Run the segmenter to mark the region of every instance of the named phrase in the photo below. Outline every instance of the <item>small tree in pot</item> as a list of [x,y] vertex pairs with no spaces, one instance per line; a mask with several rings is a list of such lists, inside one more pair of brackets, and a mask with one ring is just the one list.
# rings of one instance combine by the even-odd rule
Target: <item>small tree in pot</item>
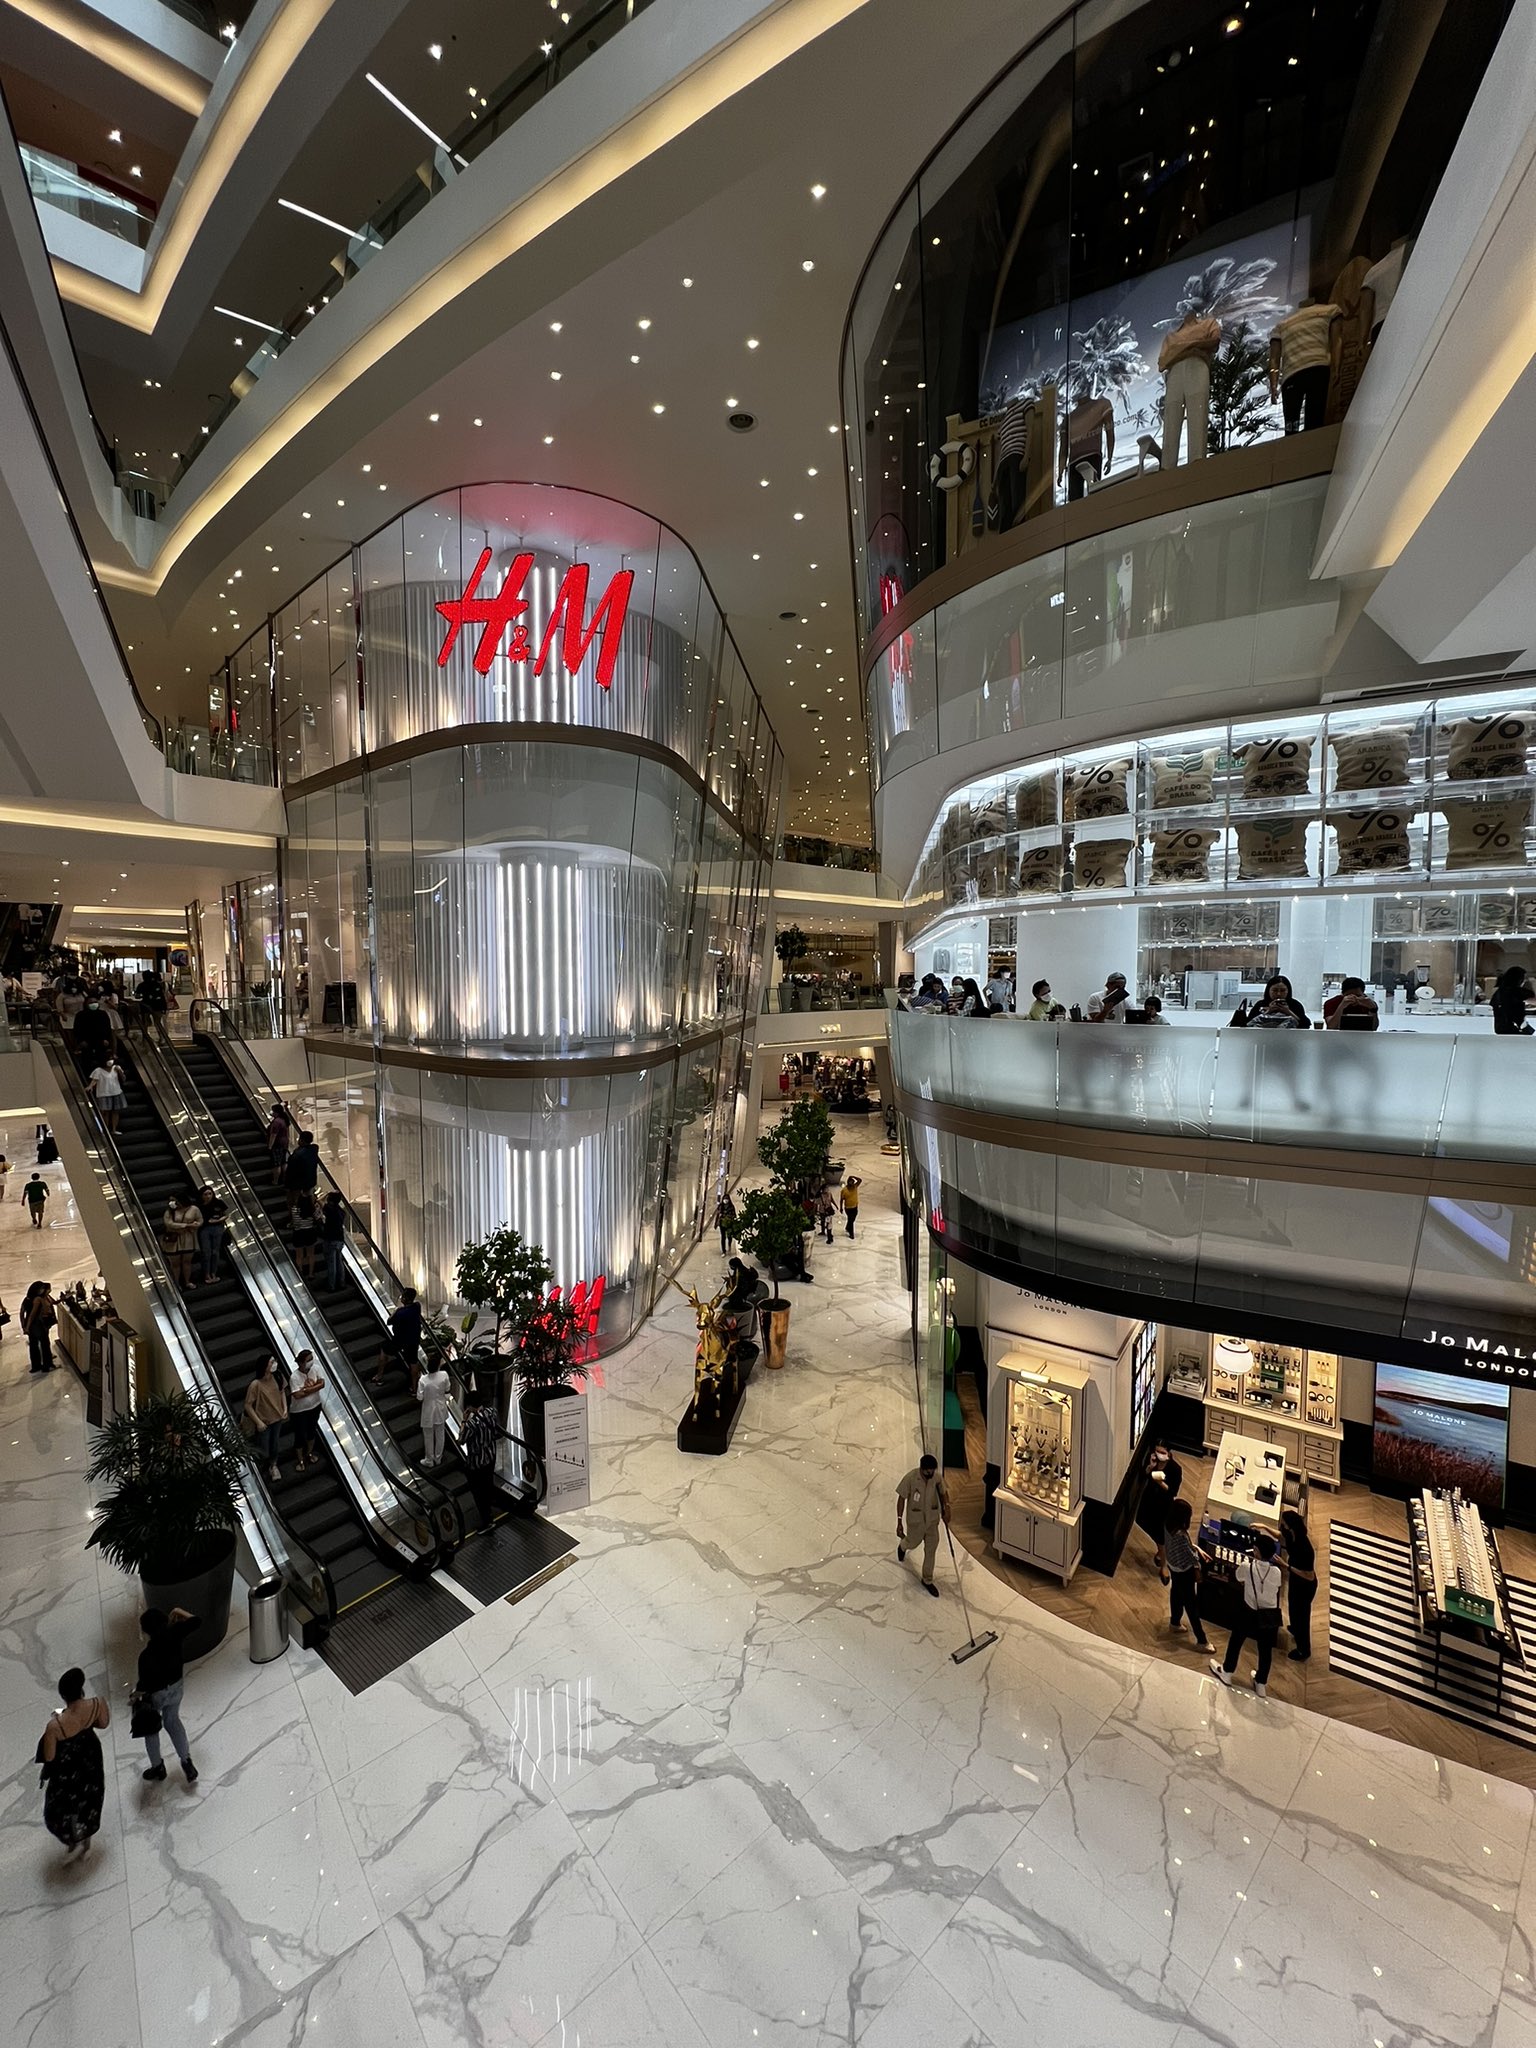
[[236,1425],[222,1408],[183,1391],[146,1396],[133,1411],[116,1415],[96,1433],[88,1475],[115,1488],[100,1508],[88,1545],[99,1549],[118,1569],[141,1578],[146,1605],[166,1609],[179,1605],[199,1617],[200,1626],[187,1641],[187,1654],[199,1657],[216,1646],[227,1632],[248,1450]]
[[821,1190],[835,1134],[832,1118],[824,1103],[810,1096],[798,1100],[758,1141],[759,1158],[777,1186],[801,1197]]
[[515,1228],[504,1226],[462,1248],[456,1264],[456,1282],[461,1298],[473,1308],[494,1317],[491,1333],[468,1347],[461,1357],[462,1368],[519,1381],[522,1439],[542,1456],[544,1445],[544,1405],[586,1372],[574,1359],[585,1338],[585,1314],[563,1299],[547,1300],[545,1290],[554,1275],[541,1247],[528,1243]]
[[802,1204],[783,1187],[751,1190],[742,1196],[738,1210],[737,1239],[748,1257],[768,1267],[776,1291],[761,1307],[765,1367],[781,1367],[785,1360],[790,1304],[777,1293],[780,1266],[800,1257],[806,1219]]

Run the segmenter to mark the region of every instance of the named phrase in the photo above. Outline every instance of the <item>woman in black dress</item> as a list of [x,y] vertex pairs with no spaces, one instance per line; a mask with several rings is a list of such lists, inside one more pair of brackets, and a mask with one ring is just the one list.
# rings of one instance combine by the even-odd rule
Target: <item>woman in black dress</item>
[[110,1725],[110,1709],[100,1697],[85,1698],[85,1673],[77,1667],[66,1672],[58,1683],[63,1706],[50,1717],[37,1753],[43,1768],[45,1826],[70,1851],[85,1851],[100,1828],[104,1795],[104,1762],[97,1731]]

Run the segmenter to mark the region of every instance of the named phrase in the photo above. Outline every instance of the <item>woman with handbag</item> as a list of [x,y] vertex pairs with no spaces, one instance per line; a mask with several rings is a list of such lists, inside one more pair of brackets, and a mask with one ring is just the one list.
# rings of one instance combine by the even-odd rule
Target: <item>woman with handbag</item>
[[1208,1651],[1211,1646],[1203,1626],[1198,1597],[1198,1578],[1202,1559],[1209,1561],[1211,1554],[1203,1550],[1190,1535],[1192,1511],[1189,1500],[1175,1498],[1167,1507],[1163,1541],[1170,1586],[1170,1629],[1179,1632],[1187,1615],[1196,1648]]
[[1250,1639],[1256,1642],[1257,1656],[1254,1691],[1259,1698],[1266,1698],[1273,1653],[1280,1626],[1281,1565],[1275,1561],[1279,1545],[1268,1532],[1257,1535],[1252,1553],[1237,1569],[1237,1582],[1243,1604],[1239,1619],[1234,1623],[1223,1662],[1211,1660],[1209,1668],[1224,1686],[1231,1687],[1243,1644]]
[[76,1666],[63,1674],[58,1687],[63,1705],[49,1719],[37,1751],[44,1790],[44,1824],[70,1853],[87,1850],[100,1827],[105,1787],[103,1754],[96,1732],[110,1725],[110,1711],[106,1701],[98,1697],[85,1698],[85,1672]]
[[132,1694],[133,1712],[130,1732],[145,1741],[149,1765],[141,1774],[146,1781],[161,1782],[166,1776],[160,1741],[162,1729],[169,1735],[188,1783],[196,1783],[198,1776],[179,1711],[184,1691],[185,1641],[199,1625],[198,1617],[176,1606],[168,1612],[153,1607],[142,1612],[140,1625],[147,1642],[139,1655],[136,1685]]
[[163,1216],[161,1235],[173,1278],[184,1293],[196,1285],[192,1277],[193,1261],[203,1220],[202,1213],[189,1190],[168,1203]]
[[289,1413],[286,1379],[277,1359],[269,1355],[262,1372],[253,1378],[247,1388],[241,1418],[242,1431],[251,1442],[255,1458],[266,1465],[269,1479],[277,1481],[281,1476],[277,1460],[282,1426]]

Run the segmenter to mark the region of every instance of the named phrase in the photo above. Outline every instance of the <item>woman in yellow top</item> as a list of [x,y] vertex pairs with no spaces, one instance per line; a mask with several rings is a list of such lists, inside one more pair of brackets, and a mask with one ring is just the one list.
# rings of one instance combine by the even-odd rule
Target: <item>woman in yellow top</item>
[[841,1191],[841,1208],[845,1218],[846,1235],[851,1240],[855,1235],[855,1224],[859,1207],[859,1190],[861,1186],[861,1178],[855,1175],[848,1177]]

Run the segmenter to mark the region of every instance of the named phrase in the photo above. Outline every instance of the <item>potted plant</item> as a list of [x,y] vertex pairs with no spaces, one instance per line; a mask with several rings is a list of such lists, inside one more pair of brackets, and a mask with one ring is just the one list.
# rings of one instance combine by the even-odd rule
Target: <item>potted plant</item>
[[797,1196],[819,1191],[824,1181],[835,1130],[830,1113],[823,1102],[813,1097],[802,1097],[758,1140],[759,1157],[776,1185]]
[[460,1360],[465,1370],[496,1373],[504,1381],[514,1376],[519,1384],[522,1439],[542,1457],[544,1446],[544,1405],[586,1374],[575,1355],[586,1343],[586,1313],[561,1297],[547,1300],[545,1291],[554,1274],[540,1246],[529,1244],[514,1227],[502,1226],[481,1240],[464,1245],[456,1264],[456,1282],[460,1296],[472,1308],[493,1317],[491,1333],[468,1348]]
[[780,928],[774,939],[774,949],[781,964],[782,976],[780,1011],[794,1007],[809,1008],[809,992],[796,983],[793,976],[794,963],[807,952],[807,941],[804,933],[796,924]]
[[187,1655],[200,1656],[215,1648],[227,1633],[248,1450],[236,1425],[222,1408],[184,1391],[149,1395],[131,1411],[113,1416],[96,1434],[88,1476],[115,1489],[101,1506],[89,1541],[123,1572],[139,1576],[146,1605],[168,1610],[178,1605],[199,1617],[199,1627],[187,1640]]
[[780,1369],[785,1363],[790,1303],[778,1294],[779,1267],[799,1255],[807,1221],[801,1204],[787,1189],[777,1186],[745,1192],[738,1207],[737,1239],[749,1258],[768,1267],[776,1291],[760,1307],[764,1344],[764,1366]]

